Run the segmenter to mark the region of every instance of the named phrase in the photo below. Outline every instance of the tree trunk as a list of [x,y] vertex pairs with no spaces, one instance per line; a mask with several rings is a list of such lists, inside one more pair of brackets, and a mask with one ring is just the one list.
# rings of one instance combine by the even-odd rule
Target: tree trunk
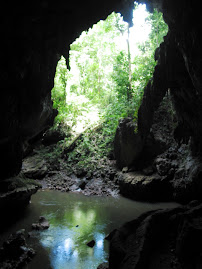
[[127,91],[127,95],[128,101],[132,98],[132,87],[131,83],[132,79],[131,61],[130,45],[129,36],[130,38],[129,24],[128,22],[128,36],[127,40],[128,54],[128,71],[129,79],[129,83]]

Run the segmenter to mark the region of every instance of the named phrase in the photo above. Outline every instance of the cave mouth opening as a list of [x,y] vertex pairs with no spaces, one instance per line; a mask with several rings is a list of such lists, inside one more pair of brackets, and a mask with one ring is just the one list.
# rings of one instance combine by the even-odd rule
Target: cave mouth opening
[[120,14],[114,12],[108,16],[106,20],[101,20],[87,31],[82,32],[80,36],[70,45],[69,69],[67,69],[65,58],[62,56],[58,63],[56,70],[54,87],[52,90],[53,107],[58,110],[58,114],[55,119],[54,128],[61,130],[64,129],[68,136],[65,147],[69,147],[78,136],[83,136],[82,142],[77,148],[76,153],[68,153],[67,159],[70,163],[75,158],[82,166],[88,166],[87,162],[92,163],[92,156],[98,155],[101,159],[112,155],[113,147],[113,143],[116,130],[120,119],[130,117],[137,122],[138,109],[141,103],[145,87],[152,78],[156,62],[154,58],[155,51],[160,45],[168,31],[168,25],[164,22],[162,13],[155,10],[151,13],[148,12],[145,4],[137,4],[135,1],[133,13],[133,26],[129,28],[129,24],[125,22]]

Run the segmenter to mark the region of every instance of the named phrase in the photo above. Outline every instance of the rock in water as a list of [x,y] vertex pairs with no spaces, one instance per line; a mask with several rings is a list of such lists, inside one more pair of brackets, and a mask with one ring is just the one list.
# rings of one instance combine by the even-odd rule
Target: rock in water
[[92,248],[93,248],[95,244],[95,240],[91,240],[91,241],[87,243],[87,246],[91,247]]
[[50,227],[49,223],[44,216],[40,216],[39,221],[38,223],[33,223],[32,225],[32,229],[37,230],[44,230],[49,228]]

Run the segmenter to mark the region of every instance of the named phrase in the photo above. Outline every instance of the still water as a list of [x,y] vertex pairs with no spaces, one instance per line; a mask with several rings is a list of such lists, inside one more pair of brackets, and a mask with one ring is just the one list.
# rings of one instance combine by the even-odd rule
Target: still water
[[[108,255],[108,242],[104,239],[107,234],[124,223],[137,217],[142,213],[151,210],[163,208],[172,208],[178,206],[176,203],[155,203],[155,204],[132,201],[126,198],[120,197],[89,197],[75,193],[65,193],[54,191],[38,191],[32,198],[30,205],[27,208],[24,216],[20,219],[8,230],[7,234],[23,228],[31,232],[31,237],[27,239],[27,243],[37,251],[37,255],[26,267],[26,269],[38,269],[42,268],[63,269],[96,269],[99,264],[107,261]],[[31,231],[31,223],[38,222],[39,216],[45,216],[50,224],[50,229],[43,231]],[[86,245],[90,240],[95,240],[95,245],[92,249]]]

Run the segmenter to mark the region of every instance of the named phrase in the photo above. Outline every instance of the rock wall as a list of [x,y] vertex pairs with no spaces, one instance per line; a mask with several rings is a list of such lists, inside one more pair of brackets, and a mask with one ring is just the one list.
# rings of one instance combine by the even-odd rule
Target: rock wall
[[201,220],[202,206],[195,201],[184,207],[180,207],[172,209],[154,211],[145,213],[138,218],[125,224],[120,228],[111,233],[110,244],[109,269],[155,269],[159,268],[168,269],[186,269],[201,268],[202,264],[201,253],[202,248],[201,241],[202,232],[201,227]]
[[156,66],[152,82],[146,87],[143,102],[139,111],[138,129],[142,136],[146,137],[151,126],[154,112],[156,110],[167,90],[170,89],[177,114],[178,120],[183,133],[192,138],[192,152],[197,155],[201,156],[202,152],[202,97],[202,79],[201,72],[202,66],[201,62],[202,58],[201,48],[200,50],[202,28],[199,3],[188,1],[170,1],[166,0],[162,1],[149,1],[148,6],[151,8],[156,7],[163,12],[165,22],[169,25],[169,32],[156,54],[158,65]]
[[[156,8],[163,13],[165,22],[169,25],[169,31],[163,42],[156,51],[155,57],[158,61],[152,79],[145,88],[143,100],[138,113],[138,126],[134,128],[138,130],[136,135],[129,124],[120,124],[116,134],[115,145],[115,154],[117,159],[117,163],[120,169],[127,165],[129,172],[136,170],[137,172],[128,175],[122,174],[119,181],[120,189],[123,194],[134,199],[147,199],[152,200],[165,198],[166,199],[174,199],[181,202],[187,202],[193,199],[201,199],[202,188],[201,183],[202,131],[202,77],[201,72],[202,64],[202,56],[200,47],[202,30],[199,3],[180,1],[156,0],[158,1],[138,1],[141,2],[146,2],[149,9]],[[172,105],[168,101],[161,111],[162,103],[167,92],[171,95]],[[166,146],[163,148],[159,139],[159,130],[161,138],[170,137]],[[171,111],[174,113],[173,124],[169,115],[165,113]],[[163,127],[166,122],[171,123],[171,128]],[[132,139],[132,143],[127,144]],[[184,147],[180,147],[184,143]]]
[[69,46],[82,31],[87,29],[101,19],[105,19],[112,11],[121,11],[125,19],[131,23],[133,1],[129,0],[95,1],[90,0],[82,1],[66,1],[62,0],[56,1],[45,0],[41,1],[40,0],[28,2],[24,1],[9,3],[11,2],[4,3],[1,16],[1,27],[0,31],[1,39],[1,61],[0,65],[1,91],[0,122],[1,129],[0,140],[1,164],[0,162],[1,179],[17,174],[21,170],[22,150],[22,142],[40,133],[46,126],[52,122],[54,117],[52,109],[51,94],[51,90],[54,84],[54,77],[56,65],[61,55],[64,55],[68,62],[68,50]]

